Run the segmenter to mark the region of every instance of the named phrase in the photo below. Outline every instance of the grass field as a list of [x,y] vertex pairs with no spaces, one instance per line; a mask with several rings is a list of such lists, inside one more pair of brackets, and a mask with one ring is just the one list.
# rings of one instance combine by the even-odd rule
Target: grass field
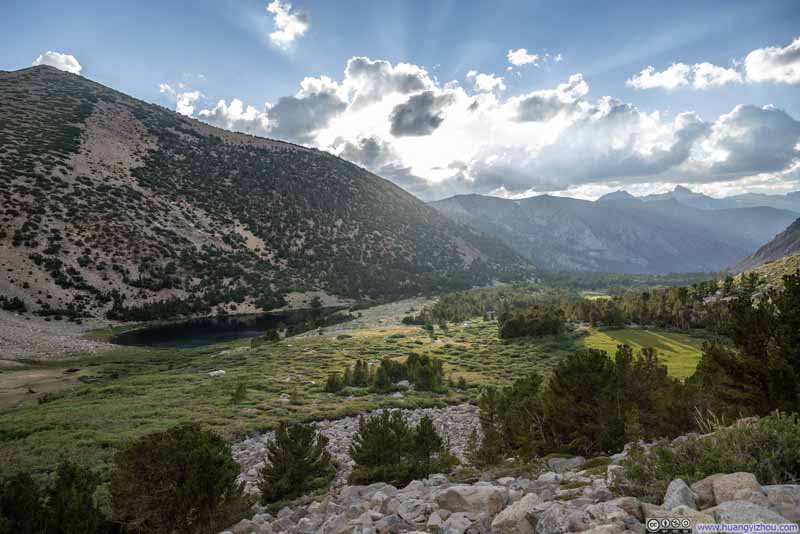
[[[478,384],[503,384],[532,370],[547,372],[566,352],[577,348],[574,337],[507,342],[497,339],[497,325],[476,320],[471,326],[454,326],[447,333],[438,331],[435,342],[419,327],[397,327],[354,331],[348,336],[292,338],[251,349],[248,339],[196,349],[164,349],[121,347],[109,352],[66,362],[41,364],[2,370],[0,379],[0,476],[16,470],[49,471],[64,454],[106,471],[114,451],[125,440],[188,421],[201,421],[232,441],[253,432],[274,427],[280,420],[302,420],[337,417],[382,406],[408,407],[462,402],[475,397]],[[338,395],[323,392],[324,381],[330,371],[342,371],[358,359],[376,361],[385,356],[401,359],[412,353],[427,354],[444,359],[446,373],[456,379],[462,375],[471,387],[464,391],[449,388],[446,393],[408,392],[402,400],[356,388]],[[247,398],[238,404],[232,403],[232,392],[242,380],[247,386]],[[209,378],[207,372],[220,369],[227,371],[225,377]]]
[[666,365],[671,375],[680,378],[686,378],[693,373],[700,358],[703,338],[681,333],[641,329],[633,329],[627,328],[616,330],[602,330],[592,329],[589,335],[583,338],[583,343],[586,347],[604,350],[612,356],[616,351],[617,345],[627,344],[637,351],[644,347],[653,347],[658,351],[659,357]]

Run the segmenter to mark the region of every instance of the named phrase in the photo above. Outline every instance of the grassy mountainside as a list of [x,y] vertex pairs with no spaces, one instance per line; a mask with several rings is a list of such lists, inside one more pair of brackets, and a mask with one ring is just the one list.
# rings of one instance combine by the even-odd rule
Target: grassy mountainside
[[673,199],[645,202],[629,196],[614,196],[598,202],[548,196],[512,200],[476,195],[462,195],[436,202],[432,205],[455,220],[499,238],[542,269],[557,271],[594,271],[657,274],[676,272],[701,272],[716,271],[729,266],[749,254],[796,218],[796,213],[767,207],[709,210],[703,210],[681,204]]
[[501,243],[455,223],[391,183],[330,154],[286,143],[227,132],[132,98],[84,78],[43,66],[12,72],[0,72],[0,294],[21,298],[29,308],[44,314],[139,319],[167,317],[182,313],[207,313],[223,306],[228,312],[266,309],[283,305],[286,293],[319,290],[331,295],[350,298],[393,297],[528,276],[527,263]]
[[742,271],[751,270],[769,262],[773,262],[794,254],[800,252],[800,219],[797,219],[785,230],[779,234],[771,241],[760,248],[752,255],[741,261],[737,266],[737,270]]

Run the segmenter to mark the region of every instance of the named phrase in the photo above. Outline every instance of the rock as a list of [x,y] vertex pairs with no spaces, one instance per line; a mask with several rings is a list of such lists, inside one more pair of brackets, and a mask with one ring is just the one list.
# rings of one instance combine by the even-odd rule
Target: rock
[[464,534],[472,525],[474,521],[468,513],[462,512],[458,512],[451,515],[444,523],[441,530],[441,534]]
[[644,518],[639,500],[633,497],[620,497],[609,501],[608,500],[607,504],[616,506],[624,510],[627,514],[636,518],[642,522]]
[[534,511],[534,506],[543,502],[539,496],[534,493],[530,493],[517,502],[507,507],[498,514],[494,519],[491,526],[491,532],[501,534],[535,534],[534,526],[529,517]]
[[352,529],[349,527],[347,518],[342,514],[337,514],[328,517],[328,518],[321,526],[319,530],[320,534],[344,534],[349,533]]
[[[739,472],[720,476],[713,481],[713,488],[714,502],[718,505],[727,501],[742,500],[750,500],[757,495],[766,496],[761,486],[753,474],[744,472]],[[758,504],[766,504],[766,498],[764,502]]]
[[251,534],[260,532],[260,525],[248,519],[244,519],[229,529],[232,534]]
[[446,519],[441,516],[440,511],[434,511],[430,516],[428,520],[426,525],[429,530],[435,530],[433,529],[441,530],[444,524],[445,520]]
[[397,515],[390,515],[381,519],[375,523],[375,527],[381,534],[397,534],[414,530],[413,526],[401,518]]
[[555,482],[557,483],[563,481],[563,475],[553,472],[547,472],[540,475],[537,480],[541,482],[551,483]]
[[791,522],[779,514],[765,507],[746,501],[725,501],[706,512],[713,512],[716,521],[720,523],[760,523],[783,524],[788,524]]
[[800,485],[787,485],[772,485],[763,487],[766,493],[769,508],[791,521],[800,522]]
[[550,502],[542,512],[538,514],[534,513],[535,523],[535,534],[562,534],[567,531],[568,524],[567,511],[566,506],[560,502]]
[[404,389],[410,389],[411,387],[411,382],[407,380],[403,380],[393,384],[397,387]]
[[663,503],[663,507],[668,510],[670,510],[678,506],[688,506],[689,508],[696,509],[696,497],[694,493],[686,483],[680,479],[674,479],[669,485],[666,491]]
[[607,524],[598,526],[589,530],[584,531],[584,534],[622,534],[623,530],[621,527],[615,524]]
[[696,505],[698,509],[704,509],[714,505],[715,504],[714,500],[713,487],[714,481],[723,476],[723,474],[714,474],[692,484],[690,487],[696,496]]
[[214,371],[208,372],[208,376],[213,378],[225,376],[226,372],[223,370],[216,370]]
[[608,486],[612,486],[616,482],[623,476],[624,470],[623,466],[613,464],[608,466],[606,476],[606,482]]
[[556,473],[564,473],[568,471],[574,471],[585,463],[585,458],[580,456],[570,458],[550,458],[547,462],[549,468]]
[[456,485],[439,491],[435,495],[435,500],[440,507],[453,512],[485,512],[496,514],[504,508],[508,501],[508,490],[500,486]]
[[410,523],[414,523],[427,520],[427,518],[433,510],[433,506],[432,503],[417,499],[409,499],[401,502],[398,508],[397,513],[400,517]]

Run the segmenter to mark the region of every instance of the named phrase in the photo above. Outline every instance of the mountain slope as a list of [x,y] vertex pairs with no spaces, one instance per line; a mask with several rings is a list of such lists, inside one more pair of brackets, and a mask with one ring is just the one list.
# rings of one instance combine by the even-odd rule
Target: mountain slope
[[391,183],[330,154],[290,144],[220,130],[154,105],[144,103],[88,80],[45,66],[0,74],[0,244],[0,294],[23,297],[29,307],[74,315],[110,313],[111,318],[150,318],[186,313],[207,313],[217,305],[241,311],[281,306],[286,293],[319,290],[341,297],[397,297],[430,290],[449,289],[528,275],[528,264],[504,245],[450,220]]
[[751,208],[711,211],[692,208],[673,200],[645,202],[624,194],[615,194],[601,201],[595,202],[546,195],[519,200],[511,200],[475,195],[456,196],[431,204],[455,220],[500,238],[539,267],[549,270],[588,271],[609,271],[658,274],[673,272],[715,271],[727,267],[752,251],[796,217],[793,212],[764,208]]
[[791,225],[769,242],[761,247],[753,254],[737,264],[736,269],[738,272],[751,270],[759,266],[794,254],[800,252],[800,218],[791,223]]

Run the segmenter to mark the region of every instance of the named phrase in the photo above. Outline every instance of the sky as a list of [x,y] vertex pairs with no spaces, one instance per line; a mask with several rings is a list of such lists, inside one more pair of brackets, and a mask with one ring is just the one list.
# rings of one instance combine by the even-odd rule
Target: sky
[[384,1],[182,0],[138,2],[5,0],[0,7],[0,71],[47,63],[223,128],[299,143],[330,152],[363,166],[428,201],[466,192],[515,198],[546,193],[590,199],[622,188],[638,195],[664,191],[680,184],[716,197],[749,192],[783,193],[800,189],[800,2],[774,0],[769,2],[735,1],[638,2]]

